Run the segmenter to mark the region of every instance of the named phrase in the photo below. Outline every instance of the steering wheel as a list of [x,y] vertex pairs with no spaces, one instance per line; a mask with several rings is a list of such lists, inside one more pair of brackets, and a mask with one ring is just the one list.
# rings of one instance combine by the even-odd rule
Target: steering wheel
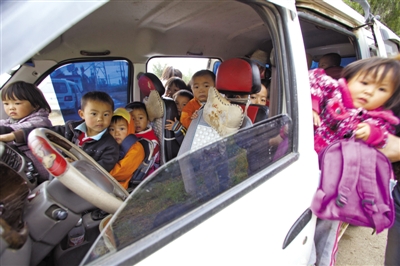
[[[39,128],[32,131],[28,137],[28,145],[35,157],[42,163],[49,173],[56,177],[61,183],[79,196],[100,209],[109,213],[114,214],[128,196],[128,192],[105,170],[90,156],[77,146],[58,134],[46,128]],[[104,177],[99,180],[92,181],[75,168],[74,165],[69,163],[67,159],[60,154],[57,149],[62,151],[74,160],[78,159],[80,161],[88,164],[97,172],[92,175]],[[110,188],[108,192],[105,188]]]

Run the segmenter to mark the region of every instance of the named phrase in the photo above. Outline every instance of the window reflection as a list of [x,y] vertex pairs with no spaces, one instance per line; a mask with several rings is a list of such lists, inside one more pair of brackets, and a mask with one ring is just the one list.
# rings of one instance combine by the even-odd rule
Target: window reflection
[[100,238],[92,248],[88,263],[111,251],[120,250],[200,206],[206,202],[264,169],[290,152],[292,145],[292,139],[290,118],[285,115],[281,115],[253,126],[224,139],[209,145],[192,153],[188,153],[178,159],[174,159],[162,167],[145,181],[146,183],[137,189],[128,199],[125,206],[111,226],[106,229],[106,238]]
[[55,70],[41,82],[38,86],[43,92],[46,99],[49,103],[52,110],[53,116],[58,114],[59,117],[50,117],[54,125],[61,124],[68,120],[80,120],[77,110],[80,109],[80,99],[86,92],[98,90],[107,92],[114,100],[115,108],[123,107],[127,104],[129,88],[128,80],[129,64],[127,60],[111,60],[109,61],[94,61],[76,62],[63,65]]

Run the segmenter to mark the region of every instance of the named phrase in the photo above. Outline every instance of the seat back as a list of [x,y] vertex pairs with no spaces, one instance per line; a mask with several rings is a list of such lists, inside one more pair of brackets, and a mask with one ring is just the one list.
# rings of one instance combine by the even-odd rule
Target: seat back
[[149,140],[144,138],[140,138],[138,141],[140,142],[144,149],[145,154],[143,162],[142,162],[134,173],[129,183],[129,187],[134,187],[138,185],[146,176],[150,168],[153,166],[154,162],[154,144],[153,142]]
[[[172,99],[160,97],[165,93],[165,89],[158,77],[151,73],[143,73],[138,80],[139,87],[142,93],[143,97],[148,97],[152,94],[153,99],[150,104],[146,104],[146,100],[145,102],[148,112],[158,114],[154,117],[149,117],[152,123],[154,131],[158,138],[160,143],[160,164],[162,165],[178,155],[180,145],[175,139],[174,132],[165,129],[165,124],[166,120],[173,120],[178,117],[178,111],[175,103]],[[150,110],[152,109],[160,107],[161,104],[162,112],[155,110]],[[153,91],[157,91],[158,93],[150,93]],[[160,103],[155,105],[154,102]]]
[[[266,120],[269,116],[269,107],[267,106],[255,104],[250,104],[247,109],[247,116],[249,117],[253,124],[254,124],[263,120]],[[246,108],[246,104],[242,103],[237,103],[242,108],[244,112]]]
[[[218,70],[216,78],[216,88],[223,93],[229,93],[237,95],[248,95],[258,93],[261,88],[261,82],[257,65],[249,59],[245,58],[233,58],[222,63]],[[235,103],[242,107],[243,110],[253,123],[255,123],[268,118],[269,107],[255,104],[248,104],[241,102],[236,102],[233,98],[231,103]]]
[[[217,71],[216,78],[216,89],[220,92],[226,94],[247,95],[259,92],[261,88],[261,82],[258,68],[250,59],[244,58],[235,58],[222,62]],[[218,105],[225,107],[229,105],[238,105],[228,103],[222,99],[219,99],[220,95],[213,92],[213,88],[210,88],[207,102],[199,112],[198,114],[198,118],[192,121],[180,148],[179,154],[182,154],[190,150],[194,150],[218,140],[223,137],[220,130],[214,126],[210,125],[207,120],[207,114],[209,113],[214,115],[222,112],[218,110],[215,112],[207,110],[208,106],[211,107],[217,106],[217,109],[229,110],[225,108],[218,107]],[[252,126],[252,123],[249,117],[245,116],[242,110],[243,119],[242,119],[240,128]],[[218,116],[221,117],[228,118],[230,114],[228,112]],[[232,134],[233,130],[227,130],[228,134]],[[218,100],[214,103],[209,103],[216,99]],[[214,116],[211,120],[217,120]],[[220,125],[221,120],[216,124]],[[201,136],[208,136],[205,138]]]

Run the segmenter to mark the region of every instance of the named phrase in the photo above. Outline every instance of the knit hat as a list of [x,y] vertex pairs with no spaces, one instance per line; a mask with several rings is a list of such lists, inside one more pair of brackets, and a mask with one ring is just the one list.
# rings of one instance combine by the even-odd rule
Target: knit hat
[[268,58],[268,54],[264,51],[260,50],[257,50],[251,55],[250,59],[259,65],[265,67],[266,63],[267,65]]
[[128,134],[135,134],[135,131],[134,122],[129,112],[124,108],[118,108],[114,111],[113,116],[119,116],[124,118],[128,123]]

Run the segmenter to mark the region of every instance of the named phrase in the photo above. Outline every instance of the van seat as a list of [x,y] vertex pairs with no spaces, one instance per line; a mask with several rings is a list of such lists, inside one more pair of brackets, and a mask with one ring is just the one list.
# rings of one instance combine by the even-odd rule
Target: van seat
[[[242,95],[247,95],[259,92],[261,88],[261,82],[258,68],[254,62],[246,58],[234,58],[226,61],[222,62],[217,71],[215,86],[219,93]],[[199,110],[197,119],[194,119],[189,127],[180,149],[179,154],[182,154],[188,151],[197,149],[216,141],[219,139],[224,136],[208,123],[206,121],[204,113],[208,111],[203,109],[207,107],[210,100],[210,94],[215,95],[210,91],[214,88],[210,88],[208,100],[206,104]],[[248,116],[244,116],[240,128],[244,128],[252,126],[252,122]],[[210,136],[206,139],[200,138],[201,135],[205,135]],[[228,114],[222,114],[222,116],[228,117]],[[224,131],[232,133],[232,129],[228,131]],[[221,103],[223,105],[227,104]]]
[[[253,123],[253,124],[267,119],[269,115],[269,107],[267,106],[260,105],[254,104],[250,104],[247,109],[247,115]],[[244,111],[245,111],[246,105],[242,103],[237,103],[243,110]]]
[[[152,94],[152,102],[157,102],[157,105],[150,104],[146,104],[148,111],[159,106],[161,106],[161,110],[157,110],[150,113],[158,113],[157,117],[148,117],[153,124],[153,128],[160,142],[160,163],[161,165],[176,157],[178,153],[180,145],[175,139],[174,132],[165,129],[165,124],[166,120],[174,120],[175,117],[178,117],[178,111],[175,103],[173,99],[160,97],[166,92],[163,84],[157,76],[151,73],[144,73],[139,77],[138,84],[141,92],[144,97],[148,97]],[[150,93],[155,90],[157,93]]]
[[149,140],[144,138],[140,138],[138,141],[140,142],[144,149],[145,155],[143,162],[142,162],[134,173],[129,183],[128,190],[128,192],[131,192],[132,188],[136,187],[146,177],[149,170],[153,165],[154,163],[154,157],[153,159],[154,151],[154,144],[153,142]]

